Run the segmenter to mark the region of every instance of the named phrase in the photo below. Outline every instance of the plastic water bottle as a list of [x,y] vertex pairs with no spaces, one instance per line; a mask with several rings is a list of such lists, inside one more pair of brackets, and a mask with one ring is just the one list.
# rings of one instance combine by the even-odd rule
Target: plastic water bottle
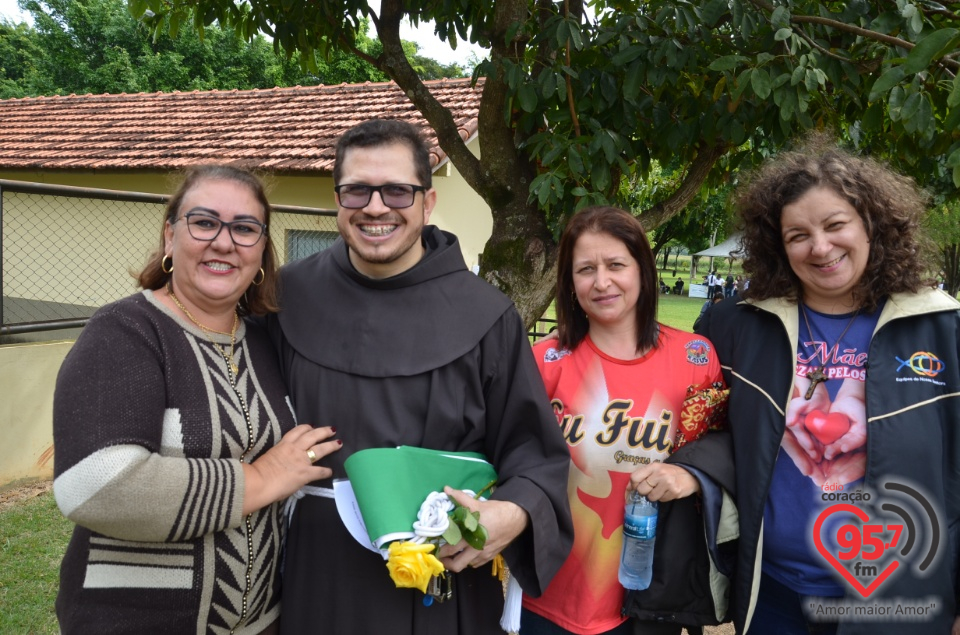
[[649,500],[634,489],[626,502],[623,532],[623,547],[618,576],[621,585],[627,590],[643,590],[649,587],[652,577],[652,570],[658,513],[658,503]]

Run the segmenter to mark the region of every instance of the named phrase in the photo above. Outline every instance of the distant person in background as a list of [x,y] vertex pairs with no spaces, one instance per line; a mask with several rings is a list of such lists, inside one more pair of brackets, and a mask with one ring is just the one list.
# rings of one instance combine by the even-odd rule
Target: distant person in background
[[724,293],[724,297],[730,297],[734,294],[735,288],[735,280],[732,274],[728,274],[725,280]]
[[703,303],[699,314],[693,325],[693,331],[698,333],[698,329],[701,324],[704,317],[711,307],[719,303],[725,298],[722,292],[716,292],[713,296]]
[[683,291],[684,283],[682,279],[678,278],[674,285],[674,293],[677,295],[682,295]]

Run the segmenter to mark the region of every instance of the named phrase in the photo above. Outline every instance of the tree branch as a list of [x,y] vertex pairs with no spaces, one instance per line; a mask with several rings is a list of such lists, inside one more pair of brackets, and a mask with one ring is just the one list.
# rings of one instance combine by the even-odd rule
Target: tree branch
[[722,142],[705,148],[701,147],[697,156],[690,165],[688,171],[680,185],[668,198],[643,212],[640,218],[645,228],[652,228],[659,227],[685,208],[688,203],[695,198],[713,166],[727,152],[727,145]]
[[471,187],[478,190],[482,179],[479,161],[467,147],[451,114],[432,94],[411,66],[403,50],[399,32],[400,23],[405,15],[404,3],[400,0],[382,0],[379,19],[372,19],[383,47],[383,53],[372,63],[395,80],[397,84],[429,123],[437,135],[439,145],[456,165],[457,169]]
[[[575,134],[578,139],[581,135],[581,131],[575,103],[572,84],[572,80],[569,74],[566,77],[566,89],[568,105]],[[565,53],[567,66],[571,68],[571,51],[570,53],[571,41],[568,36],[566,44]],[[570,14],[569,0],[564,0],[564,15],[568,18]]]
[[[828,18],[816,16],[797,15],[791,14],[789,22],[800,24],[806,23],[826,26],[841,31],[853,34],[892,46],[911,50],[917,45],[906,40]],[[941,58],[935,62],[944,68],[960,69],[960,63],[950,59]],[[770,13],[774,10],[773,6],[763,0],[748,0],[751,4]]]

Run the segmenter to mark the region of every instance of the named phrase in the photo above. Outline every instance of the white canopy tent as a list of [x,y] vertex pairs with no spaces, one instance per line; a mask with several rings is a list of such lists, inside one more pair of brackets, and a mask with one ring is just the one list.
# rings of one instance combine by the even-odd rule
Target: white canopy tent
[[743,258],[741,238],[741,234],[734,234],[718,245],[709,248],[696,253],[693,255],[704,257],[724,257]]
[[[743,258],[741,234],[734,234],[721,243],[692,255],[699,257],[719,258],[717,257],[730,258]],[[689,291],[689,296],[706,298],[708,295],[708,289],[706,285],[693,282],[694,274],[693,262],[691,260],[691,283]],[[713,264],[711,259],[711,268],[712,270]]]

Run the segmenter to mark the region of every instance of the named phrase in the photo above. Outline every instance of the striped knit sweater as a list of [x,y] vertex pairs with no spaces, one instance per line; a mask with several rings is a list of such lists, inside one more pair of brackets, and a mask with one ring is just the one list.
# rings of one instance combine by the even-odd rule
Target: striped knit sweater
[[[257,325],[240,324],[234,357],[240,372],[233,377],[220,351],[204,332],[174,315],[148,290],[101,308],[88,323],[61,367],[54,397],[55,497],[62,512],[77,524],[63,561],[56,607],[62,633],[258,633],[279,617],[279,567],[284,528],[281,503],[242,517],[244,485],[241,462],[253,462],[295,425],[272,345]],[[228,352],[229,337],[211,335]]]

